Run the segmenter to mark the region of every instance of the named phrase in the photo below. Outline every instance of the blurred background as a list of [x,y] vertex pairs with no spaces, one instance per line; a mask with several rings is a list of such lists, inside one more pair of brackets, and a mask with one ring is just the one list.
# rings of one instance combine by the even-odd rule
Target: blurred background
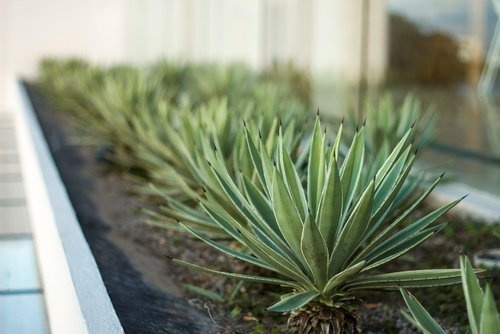
[[424,105],[434,104],[440,119],[436,141],[426,159],[440,161],[468,175],[465,181],[500,195],[500,111],[495,102],[494,85],[496,77],[495,50],[491,51],[489,75],[483,75],[498,18],[491,0],[277,0],[44,0],[0,0],[0,107],[7,110],[14,98],[14,84],[16,76],[35,77],[39,60],[43,57],[80,57],[102,64],[125,62],[144,65],[162,58],[180,62],[209,62],[226,63],[243,62],[256,69],[263,69],[277,62],[292,63],[312,77],[314,103],[324,114],[341,116],[349,110],[361,110],[365,99],[375,99],[386,91],[391,91],[397,101],[410,91],[422,99]]

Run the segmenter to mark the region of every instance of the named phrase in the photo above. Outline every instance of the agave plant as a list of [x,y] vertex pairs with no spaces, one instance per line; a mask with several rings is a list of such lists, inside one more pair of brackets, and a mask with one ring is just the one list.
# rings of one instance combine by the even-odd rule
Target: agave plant
[[365,126],[358,129],[343,160],[338,157],[342,132],[340,128],[332,146],[325,145],[326,136],[317,117],[308,148],[308,160],[303,182],[297,168],[283,143],[283,134],[279,133],[276,153],[270,156],[262,140],[245,131],[245,146],[253,167],[253,175],[231,175],[222,156],[216,150],[209,160],[211,172],[223,191],[216,195],[208,187],[203,208],[215,224],[248,249],[250,253],[234,249],[211,239],[188,226],[184,227],[200,239],[224,253],[275,273],[269,277],[219,271],[176,259],[181,264],[207,272],[243,280],[280,285],[289,289],[279,302],[268,308],[272,312],[290,312],[288,324],[291,329],[304,333],[359,333],[356,308],[362,289],[393,289],[430,286],[457,283],[460,279],[460,271],[456,269],[428,269],[385,273],[375,272],[375,269],[409,251],[443,228],[445,224],[435,223],[438,218],[457,204],[459,199],[409,223],[413,213],[439,182],[439,177],[430,188],[412,201],[405,211],[387,221],[388,214],[412,167],[415,157],[410,141],[413,129],[409,129],[368,183],[363,183],[361,176],[365,167]]
[[[365,182],[373,177],[393,149],[410,128],[414,128],[411,140],[416,148],[422,149],[429,143],[433,136],[437,123],[437,117],[431,106],[426,111],[422,111],[421,101],[409,93],[400,105],[396,107],[392,94],[385,94],[380,100],[378,104],[367,103],[364,112],[367,144],[366,151],[366,160],[370,162],[369,167],[364,170],[362,176]],[[395,202],[394,208],[403,206],[422,184],[429,185],[433,179],[422,168],[414,167],[407,179]],[[347,137],[352,138],[359,124],[357,117],[351,113],[347,123]],[[340,152],[344,155],[347,151],[346,147],[341,147]]]
[[[496,304],[490,286],[486,285],[486,291],[482,290],[469,260],[466,256],[460,256],[460,265],[462,282],[471,332],[473,334],[492,334],[497,333],[500,328],[500,316],[496,308]],[[401,293],[410,311],[411,315],[402,310],[403,315],[413,324],[424,333],[435,334],[444,334],[445,332],[442,328],[432,317],[412,294],[401,288]]]
[[[235,176],[241,173],[251,178],[254,173],[251,157],[246,149],[245,136],[241,130],[246,123],[243,118],[239,119],[230,111],[225,100],[221,103],[214,103],[193,109],[190,113],[178,113],[176,119],[177,129],[173,129],[169,122],[161,122],[162,126],[156,133],[152,126],[148,126],[149,131],[141,131],[150,137],[148,143],[158,142],[158,146],[162,147],[161,135],[166,138],[162,143],[172,143],[163,149],[173,151],[176,162],[175,168],[170,168],[164,164],[157,164],[157,168],[151,169],[154,173],[151,188],[153,192],[165,199],[165,205],[160,206],[156,212],[150,212],[150,223],[160,227],[178,228],[177,220],[181,220],[200,232],[227,238],[227,233],[216,224],[212,220],[205,212],[196,208],[198,203],[205,201],[202,189],[210,189],[213,195],[220,201],[225,201],[224,190],[211,172],[208,160],[219,158],[224,160],[229,174]],[[265,134],[262,138],[266,152],[271,155],[276,151],[280,121],[283,135],[282,143],[297,160],[298,164],[304,165],[304,152],[300,146],[300,133],[292,113],[282,120],[273,114],[256,110],[254,103],[246,107],[248,118],[252,120],[246,130],[255,136],[262,135],[258,128],[263,129]],[[157,156],[143,150],[142,161],[148,161]],[[239,189],[243,189],[243,184],[238,182]],[[166,179],[174,182],[165,183]],[[253,126],[254,121],[259,126]]]

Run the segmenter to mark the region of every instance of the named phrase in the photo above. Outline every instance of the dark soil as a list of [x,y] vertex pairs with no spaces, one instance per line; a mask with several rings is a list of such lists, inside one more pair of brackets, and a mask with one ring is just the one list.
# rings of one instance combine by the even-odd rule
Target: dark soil
[[[176,231],[160,229],[146,224],[146,217],[140,209],[149,204],[134,192],[134,184],[121,172],[101,159],[102,148],[94,145],[83,145],[85,134],[74,126],[76,120],[70,115],[54,111],[31,85],[26,85],[30,97],[86,238],[95,257],[105,284],[122,325],[127,333],[281,333],[286,331],[286,316],[267,313],[264,309],[279,299],[279,288],[259,285],[239,284],[233,280],[200,273],[174,263],[169,259],[176,258],[213,268],[234,271],[248,270],[244,264],[231,260],[204,244]],[[492,229],[472,222],[462,222],[449,215],[450,226],[416,250],[392,263],[386,270],[394,270],[445,267],[456,267],[460,252],[498,247],[498,239],[492,236]],[[398,292],[368,293],[360,308],[361,324],[364,333],[418,333],[399,312],[403,304]],[[412,291],[427,309],[444,324],[449,332],[462,333],[467,323],[467,319],[461,286]],[[185,283],[215,292],[226,300],[222,303],[186,289]],[[500,292],[500,285],[497,272],[489,277],[497,297]]]

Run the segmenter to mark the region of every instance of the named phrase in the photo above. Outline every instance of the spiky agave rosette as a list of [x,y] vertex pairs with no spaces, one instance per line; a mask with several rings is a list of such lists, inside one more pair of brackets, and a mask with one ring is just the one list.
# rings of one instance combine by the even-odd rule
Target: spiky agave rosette
[[[345,318],[356,324],[355,310],[360,291],[368,289],[393,289],[451,284],[460,282],[460,271],[456,269],[432,269],[373,274],[371,271],[409,251],[443,228],[446,224],[436,224],[436,220],[460,201],[454,201],[410,223],[408,219],[439,182],[439,177],[431,187],[417,197],[397,216],[388,214],[412,167],[415,157],[410,140],[412,129],[407,132],[369,182],[363,183],[361,176],[364,168],[365,128],[361,127],[355,135],[343,160],[339,162],[338,153],[342,131],[340,127],[332,147],[325,146],[326,136],[317,117],[310,144],[307,171],[304,185],[290,156],[284,147],[280,132],[277,152],[272,158],[267,152],[261,139],[254,140],[249,131],[245,131],[246,149],[255,171],[251,176],[241,174],[232,178],[222,156],[216,151],[212,153],[211,170],[225,196],[223,202],[212,196],[212,190],[208,188],[203,208],[216,224],[235,240],[246,246],[251,254],[236,250],[210,239],[187,226],[186,229],[208,244],[229,255],[276,273],[274,278],[226,272],[205,268],[179,260],[177,262],[203,271],[244,280],[279,285],[290,288],[291,292],[283,296],[280,301],[268,308],[272,312],[288,312],[298,310],[312,314],[317,306],[334,309],[331,327],[354,331],[358,326],[345,323]],[[289,323],[299,329],[309,328],[306,332],[319,332],[326,326],[324,321],[317,321],[317,316],[303,316],[299,322],[293,319]]]

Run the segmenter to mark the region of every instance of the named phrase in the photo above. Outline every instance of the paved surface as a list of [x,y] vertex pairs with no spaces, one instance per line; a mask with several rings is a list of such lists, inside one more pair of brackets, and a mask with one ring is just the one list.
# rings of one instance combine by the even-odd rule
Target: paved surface
[[22,177],[18,158],[13,114],[5,113],[0,113],[0,334],[28,334],[49,333],[48,323],[46,318],[42,287],[39,278],[34,246],[30,226],[30,221],[24,193]]

